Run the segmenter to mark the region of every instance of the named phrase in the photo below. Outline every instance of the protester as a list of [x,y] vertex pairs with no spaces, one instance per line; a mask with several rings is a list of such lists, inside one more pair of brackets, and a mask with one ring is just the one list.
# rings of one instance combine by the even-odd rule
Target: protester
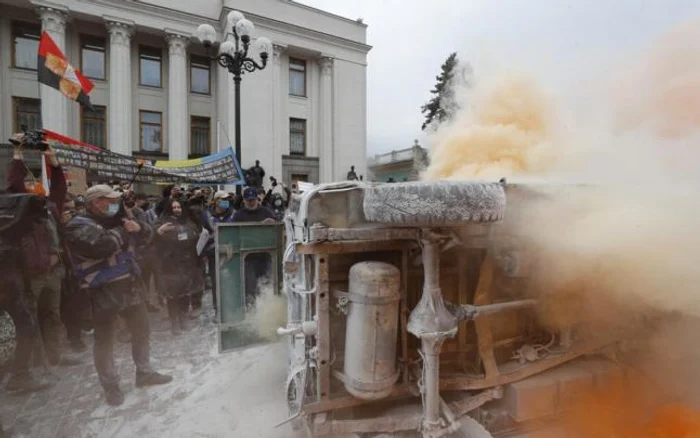
[[[245,271],[245,285],[246,305],[249,307],[255,304],[256,298],[259,294],[258,281],[262,278],[266,277],[269,273],[271,261],[269,255],[264,253],[253,253],[246,256],[244,267]],[[245,222],[261,222],[265,224],[270,224],[275,223],[275,217],[273,212],[266,207],[262,206],[260,200],[257,189],[249,187],[243,191],[244,207],[233,215],[232,222],[236,223]]]
[[262,201],[262,205],[270,209],[274,214],[276,220],[281,222],[284,218],[284,214],[288,206],[292,196],[292,192],[284,183],[280,183],[272,176],[270,175],[271,187],[265,195]]
[[201,227],[190,210],[183,208],[179,201],[171,199],[165,205],[162,217],[156,225],[157,235],[156,251],[160,260],[159,267],[161,280],[167,299],[168,312],[173,334],[176,335],[187,329],[186,312],[190,302],[189,294],[200,293],[204,287],[203,273],[196,247],[201,231]]
[[74,275],[68,249],[65,243],[64,235],[65,227],[77,213],[76,208],[76,202],[77,196],[69,194],[64,204],[59,227],[62,246],[66,255],[63,259],[66,269],[66,274],[62,286],[60,310],[61,319],[66,329],[67,339],[72,350],[77,353],[87,350],[86,344],[82,341],[81,336],[84,321],[89,313],[88,298],[78,285]]
[[10,315],[15,327],[15,338],[16,344],[13,362],[10,367],[10,378],[6,385],[6,389],[10,392],[33,392],[42,390],[51,386],[48,382],[34,377],[30,370],[34,341],[39,335],[38,326],[36,320],[36,307],[34,299],[24,288],[25,280],[22,275],[22,263],[23,259],[20,245],[14,245],[16,241],[4,240],[0,248],[2,257],[0,257],[3,264],[3,273],[0,277],[0,311],[4,310]]
[[[65,256],[59,237],[58,229],[67,191],[67,186],[65,176],[52,148],[46,143],[43,157],[49,164],[51,191],[47,198],[49,214],[44,218],[35,222],[30,233],[22,242],[24,260],[23,269],[26,284],[33,296],[30,305],[35,308],[43,345],[43,351],[37,351],[41,355],[45,354],[50,365],[59,365],[62,357],[62,335],[64,328],[61,318],[61,290],[66,271],[63,261]],[[9,191],[15,193],[32,193],[46,198],[46,192],[42,185],[35,181],[23,161],[24,135],[17,135],[10,141],[15,145],[14,154],[8,174]],[[80,363],[72,358],[64,358],[63,365]]]
[[[192,195],[188,200],[186,206],[190,216],[200,231],[206,228],[210,235],[213,236],[213,229],[209,223],[204,193],[200,188],[193,188]],[[202,303],[204,290],[203,287],[201,291],[193,291],[190,296],[189,305],[193,308],[189,316],[193,319],[197,319],[201,316]],[[202,273],[204,273],[204,264],[201,264]]]
[[231,222],[254,222],[273,223],[275,222],[274,213],[269,209],[261,205],[259,194],[256,188],[248,187],[243,191],[243,199],[244,207],[234,213]]
[[353,165],[347,173],[346,180],[351,181],[356,180],[354,181],[359,180],[359,179],[355,171],[355,166]]
[[[149,313],[156,313],[160,310],[157,304],[158,300],[151,292],[151,281],[156,277],[155,270],[156,258],[150,241],[145,241],[135,247],[135,257],[138,265],[141,269],[141,279],[144,284],[141,290],[145,293],[143,297]],[[126,192],[124,196],[124,205],[131,209],[136,219],[147,224],[152,228],[155,223],[155,213],[144,208],[149,207],[147,197],[142,194],[136,194],[132,192],[130,186],[125,187]]]
[[[214,195],[211,207],[207,212],[207,221],[212,231],[220,223],[230,223],[234,214],[234,210],[231,199],[231,195],[225,191],[219,190]],[[217,288],[215,247],[214,238],[214,233],[212,232],[208,243],[205,249],[205,254],[207,258],[209,275],[211,280],[212,288],[212,299],[214,311],[218,312],[218,307],[216,295]]]
[[136,206],[143,210],[146,215],[146,219],[149,224],[153,224],[157,221],[158,217],[155,210],[151,204],[147,195],[143,193],[136,193],[135,200]]
[[171,185],[163,188],[162,193],[162,198],[160,202],[156,205],[155,209],[156,217],[160,217],[166,202],[172,198],[180,200],[180,188],[176,186]]
[[113,355],[113,342],[116,323],[119,316],[123,318],[131,334],[132,355],[136,368],[136,386],[141,387],[169,383],[173,377],[156,373],[150,365],[150,331],[146,307],[142,299],[142,282],[138,281],[140,271],[133,254],[134,246],[152,238],[152,230],[150,226],[136,219],[130,209],[123,208],[124,215],[119,214],[121,194],[104,185],[95,185],[86,192],[86,215],[74,217],[67,225],[66,236],[76,276],[82,289],[86,290],[90,296],[94,320],[94,354],[95,366],[108,403],[112,405],[121,405],[124,401],[124,396],[119,387],[119,376]]

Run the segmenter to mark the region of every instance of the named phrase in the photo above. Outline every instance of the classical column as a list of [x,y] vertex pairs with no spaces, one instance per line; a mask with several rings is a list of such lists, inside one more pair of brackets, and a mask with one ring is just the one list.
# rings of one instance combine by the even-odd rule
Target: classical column
[[284,149],[284,139],[286,138],[283,134],[282,124],[283,120],[282,103],[281,74],[281,57],[286,48],[276,44],[273,46],[272,61],[272,126],[273,140],[272,165],[271,174],[283,181],[285,176],[282,173],[282,152]]
[[189,36],[170,32],[165,37],[169,47],[168,109],[168,135],[166,139],[169,149],[169,159],[174,160],[183,160],[188,158],[189,152],[189,131],[190,123],[188,119],[188,103],[186,51],[189,40]]
[[337,179],[333,172],[334,166],[333,124],[333,58],[327,57],[322,57],[319,62],[321,67],[320,90],[320,115],[319,119],[321,136],[321,143],[319,148],[320,170],[320,179],[322,183],[332,182]]
[[[41,107],[42,125],[43,127],[65,135],[69,135],[68,128],[68,107],[69,101],[60,91],[48,86],[42,84],[40,87]],[[42,22],[42,30],[47,32],[55,42],[60,49],[65,53],[65,32],[67,16],[67,10],[63,10],[50,7],[39,7],[37,10]]]
[[114,152],[126,155],[132,155],[132,115],[135,110],[132,106],[131,56],[130,43],[133,32],[133,23],[128,23],[108,20],[106,25],[110,36],[109,89],[109,105],[107,111],[109,115],[108,131],[109,135],[109,149]]

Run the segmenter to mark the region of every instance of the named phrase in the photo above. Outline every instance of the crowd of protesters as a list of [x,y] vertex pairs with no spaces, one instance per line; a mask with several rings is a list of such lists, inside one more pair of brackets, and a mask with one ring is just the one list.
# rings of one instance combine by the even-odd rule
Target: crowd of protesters
[[178,335],[201,316],[203,295],[208,285],[216,313],[216,271],[213,238],[218,224],[241,222],[276,222],[291,198],[291,192],[271,178],[272,188],[266,191],[260,187],[247,187],[240,196],[208,186],[185,189],[177,186],[166,187],[158,197],[135,192],[127,182],[92,184],[84,194],[69,194],[64,174],[50,146],[43,152],[47,160],[50,185],[49,195],[24,164],[22,137],[12,138],[15,149],[9,172],[7,194],[34,194],[46,200],[48,212],[41,220],[33,221],[29,230],[12,250],[21,256],[6,266],[0,284],[0,312],[7,311],[16,326],[16,350],[5,389],[9,392],[36,392],[52,386],[32,369],[33,364],[44,367],[77,365],[82,361],[74,354],[87,350],[83,333],[94,333],[94,364],[108,404],[119,405],[125,401],[119,385],[120,377],[114,362],[114,340],[119,339],[131,343],[133,360],[136,366],[135,385],[139,387],[167,384],[173,377],[158,372],[151,366],[149,314],[166,309],[173,335]]

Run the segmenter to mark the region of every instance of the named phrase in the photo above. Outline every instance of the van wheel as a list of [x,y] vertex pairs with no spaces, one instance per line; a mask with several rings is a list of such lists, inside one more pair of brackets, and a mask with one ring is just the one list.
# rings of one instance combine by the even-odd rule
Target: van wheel
[[428,227],[458,225],[468,222],[493,222],[503,219],[506,205],[506,198],[503,184],[495,182],[473,181],[422,181],[418,182],[386,184],[367,187],[364,191],[363,209],[366,219],[371,222],[410,227]]

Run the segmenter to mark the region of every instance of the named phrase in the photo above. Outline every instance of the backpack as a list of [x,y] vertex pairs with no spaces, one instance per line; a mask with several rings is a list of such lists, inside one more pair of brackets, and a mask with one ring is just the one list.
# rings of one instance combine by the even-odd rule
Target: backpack
[[[46,200],[33,194],[5,194],[0,194],[0,262],[4,266],[13,266],[25,262],[24,252],[26,237],[34,233],[36,223],[42,220],[48,220],[48,212]],[[34,240],[42,240],[39,235]]]

